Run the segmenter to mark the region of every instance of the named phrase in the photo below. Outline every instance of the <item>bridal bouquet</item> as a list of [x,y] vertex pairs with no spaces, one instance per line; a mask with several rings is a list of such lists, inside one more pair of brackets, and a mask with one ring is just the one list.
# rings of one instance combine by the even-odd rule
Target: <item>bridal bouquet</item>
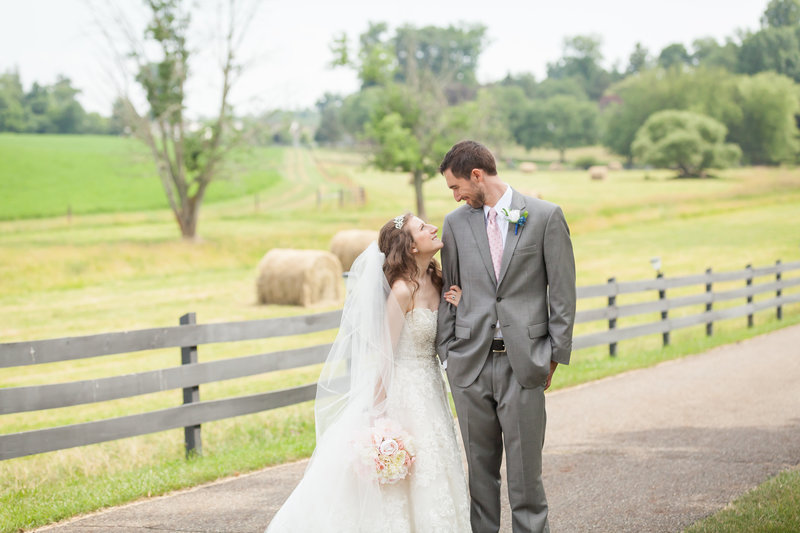
[[380,418],[375,420],[373,426],[356,440],[355,444],[357,449],[359,459],[358,470],[365,476],[376,480],[382,485],[395,483],[405,478],[409,473],[410,468],[415,459],[415,452],[412,438],[397,422],[387,418]]

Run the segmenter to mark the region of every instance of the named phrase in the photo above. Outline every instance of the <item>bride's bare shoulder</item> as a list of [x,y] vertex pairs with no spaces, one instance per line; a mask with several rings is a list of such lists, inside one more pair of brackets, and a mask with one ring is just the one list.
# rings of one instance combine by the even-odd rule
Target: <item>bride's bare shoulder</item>
[[392,284],[391,291],[392,294],[400,306],[404,310],[410,310],[412,303],[412,288],[410,283],[406,280],[398,279]]

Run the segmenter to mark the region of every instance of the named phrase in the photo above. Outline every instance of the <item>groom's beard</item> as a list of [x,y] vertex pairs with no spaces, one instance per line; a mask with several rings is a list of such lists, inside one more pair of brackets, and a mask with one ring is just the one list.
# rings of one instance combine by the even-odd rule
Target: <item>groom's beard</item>
[[485,196],[484,192],[480,190],[476,190],[472,196],[467,202],[473,209],[478,209],[482,208],[485,204]]

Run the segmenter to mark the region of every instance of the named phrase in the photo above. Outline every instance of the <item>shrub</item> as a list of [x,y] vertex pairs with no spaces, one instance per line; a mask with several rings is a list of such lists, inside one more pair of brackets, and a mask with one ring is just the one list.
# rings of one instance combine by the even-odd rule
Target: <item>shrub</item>
[[637,132],[632,147],[634,156],[642,162],[658,167],[678,169],[681,177],[703,177],[707,168],[724,168],[737,164],[743,154],[737,145],[724,142],[728,130],[723,124],[707,116],[686,111],[667,110],[655,113],[649,117]]

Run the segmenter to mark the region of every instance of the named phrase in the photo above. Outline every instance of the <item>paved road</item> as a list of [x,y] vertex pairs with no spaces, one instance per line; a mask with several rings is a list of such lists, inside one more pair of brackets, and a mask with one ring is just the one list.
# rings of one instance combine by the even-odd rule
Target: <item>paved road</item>
[[[551,524],[553,532],[676,532],[723,507],[730,501],[779,472],[800,465],[800,326],[794,326],[687,358],[547,394],[548,425],[544,456],[544,480],[551,509]],[[40,529],[59,533],[168,531],[173,532],[261,532],[300,478],[306,463],[302,461],[123,506]],[[511,531],[506,513],[503,531]]]

